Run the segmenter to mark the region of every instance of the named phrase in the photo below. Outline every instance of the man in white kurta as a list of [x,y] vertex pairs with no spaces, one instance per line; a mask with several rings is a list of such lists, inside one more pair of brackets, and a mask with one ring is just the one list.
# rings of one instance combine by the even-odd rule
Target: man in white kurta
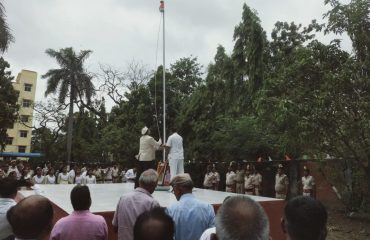
[[170,170],[171,179],[178,174],[180,174],[184,173],[184,157],[183,144],[183,140],[181,136],[177,133],[176,128],[172,127],[171,129],[171,133],[172,133],[169,137],[166,144],[166,148],[168,149],[168,158]]

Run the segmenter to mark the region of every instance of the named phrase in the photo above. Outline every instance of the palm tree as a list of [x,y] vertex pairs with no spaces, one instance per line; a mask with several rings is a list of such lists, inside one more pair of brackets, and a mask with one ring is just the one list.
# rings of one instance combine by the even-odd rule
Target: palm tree
[[5,20],[5,9],[2,3],[0,3],[0,53],[6,51],[10,43],[10,42],[14,41],[14,39],[10,32],[10,30]]
[[49,56],[56,59],[61,68],[57,69],[52,69],[42,76],[42,78],[47,79],[47,88],[45,92],[45,96],[51,93],[55,94],[58,90],[58,99],[60,103],[64,103],[69,93],[69,113],[68,118],[67,141],[67,162],[70,163],[71,159],[72,138],[73,122],[73,107],[79,97],[79,99],[85,98],[88,104],[90,104],[91,97],[95,94],[94,86],[91,81],[92,77],[87,73],[83,65],[88,56],[93,52],[89,50],[83,50],[78,54],[71,48],[65,48],[58,51],[51,49],[47,49],[46,52]]

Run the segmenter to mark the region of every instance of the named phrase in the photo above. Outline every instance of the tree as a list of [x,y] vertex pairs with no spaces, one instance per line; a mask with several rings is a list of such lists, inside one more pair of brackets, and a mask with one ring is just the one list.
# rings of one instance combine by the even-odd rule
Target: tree
[[0,110],[1,108],[0,115],[0,151],[3,151],[5,147],[5,143],[7,138],[7,129],[12,128],[14,123],[17,118],[18,109],[19,107],[17,103],[18,97],[18,92],[13,88],[12,81],[13,77],[11,76],[11,72],[6,69],[11,66],[0,56]]
[[247,78],[250,92],[253,93],[261,87],[263,82],[264,64],[264,56],[266,44],[266,35],[260,24],[260,20],[258,17],[256,12],[244,4],[243,6],[242,21],[235,28],[233,37],[235,42],[232,57],[236,65],[237,75],[237,81],[243,81]]
[[365,69],[368,75],[370,74],[369,63],[370,65],[369,55],[370,57],[370,2],[367,0],[352,0],[347,4],[343,4],[336,0],[325,0],[325,4],[331,5],[332,9],[327,12],[324,16],[328,19],[328,23],[325,32],[327,33],[332,32],[336,34],[341,34],[346,33],[350,38],[352,42],[353,49],[357,60],[364,64]]
[[95,90],[91,80],[92,78],[86,71],[83,64],[92,51],[88,50],[82,50],[77,55],[72,48],[65,48],[58,51],[51,49],[46,49],[46,54],[53,58],[55,58],[61,68],[57,69],[52,69],[42,76],[42,78],[47,79],[47,88],[45,92],[46,96],[51,93],[55,93],[58,89],[59,103],[64,103],[69,94],[69,110],[68,119],[67,142],[67,162],[70,163],[71,159],[73,120],[73,106],[79,97],[80,101],[85,98],[88,106],[91,103],[91,98],[94,94]]
[[10,43],[10,42],[14,41],[14,38],[10,32],[10,30],[7,23],[6,22],[5,9],[2,3],[0,3],[0,52],[5,52],[7,49]]

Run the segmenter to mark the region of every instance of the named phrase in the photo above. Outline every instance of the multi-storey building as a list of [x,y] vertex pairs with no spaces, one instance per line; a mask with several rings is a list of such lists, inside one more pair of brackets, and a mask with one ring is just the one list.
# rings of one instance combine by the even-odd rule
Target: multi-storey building
[[33,105],[35,98],[36,87],[37,77],[37,72],[27,70],[23,70],[17,75],[16,82],[12,83],[15,90],[19,91],[18,103],[20,107],[19,110],[19,118],[14,124],[13,128],[7,130],[8,138],[6,143],[6,147],[4,152],[19,153],[29,153],[31,149],[32,122],[33,120]]

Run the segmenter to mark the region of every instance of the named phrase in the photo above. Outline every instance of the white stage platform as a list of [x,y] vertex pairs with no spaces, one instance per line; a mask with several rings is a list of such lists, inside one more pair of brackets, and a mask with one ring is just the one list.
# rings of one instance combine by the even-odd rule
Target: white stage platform
[[[134,183],[117,183],[115,184],[94,184],[88,185],[91,193],[92,203],[90,210],[92,212],[114,212],[117,204],[121,195],[134,190]],[[19,192],[26,197],[31,195],[38,194],[43,195],[67,213],[70,214],[73,210],[70,200],[70,192],[75,185],[72,184],[68,185],[37,185],[35,190],[24,190]],[[213,205],[220,205],[227,196],[232,196],[238,194],[202,189],[195,188],[193,193],[197,199],[207,202]],[[162,207],[167,207],[176,202],[177,201],[173,193],[166,191],[155,191],[152,196],[159,202]],[[281,200],[270,198],[254,196],[249,196],[258,202],[275,201],[281,201]]]

